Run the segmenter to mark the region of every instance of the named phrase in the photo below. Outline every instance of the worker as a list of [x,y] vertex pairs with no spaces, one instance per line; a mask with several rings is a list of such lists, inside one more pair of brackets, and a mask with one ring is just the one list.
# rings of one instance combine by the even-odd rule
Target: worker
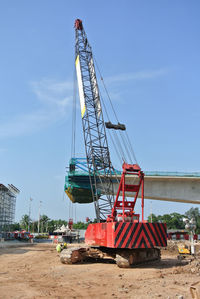
[[58,253],[60,253],[62,249],[60,244],[57,244],[56,249]]
[[67,243],[64,243],[63,245],[63,249],[66,249],[67,247]]
[[58,244],[56,247],[57,252],[60,253],[62,250],[67,248],[67,243],[60,243],[62,244]]
[[61,250],[68,248],[67,247],[67,243],[61,243]]

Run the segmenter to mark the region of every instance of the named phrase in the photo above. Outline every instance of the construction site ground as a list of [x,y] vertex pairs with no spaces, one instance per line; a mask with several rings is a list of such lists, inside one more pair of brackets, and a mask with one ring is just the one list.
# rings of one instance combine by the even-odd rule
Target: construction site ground
[[[152,262],[148,264],[129,269],[118,268],[114,263],[105,261],[82,264],[67,265],[60,263],[59,256],[55,248],[55,244],[37,244],[30,246],[6,248],[0,248],[0,298],[16,298],[93,298],[176,298],[192,298],[190,294],[190,286],[194,283],[200,281],[200,258],[190,262],[184,261],[180,263],[177,259],[177,243],[173,241],[169,243],[167,250],[162,250],[162,258],[160,262]],[[197,252],[199,251],[200,245],[197,245]]]

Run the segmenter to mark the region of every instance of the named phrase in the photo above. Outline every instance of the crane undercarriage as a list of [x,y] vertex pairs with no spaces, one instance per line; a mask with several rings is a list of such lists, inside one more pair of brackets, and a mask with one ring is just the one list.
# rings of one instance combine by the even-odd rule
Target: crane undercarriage
[[86,262],[92,259],[111,259],[115,261],[118,266],[124,268],[131,267],[135,265],[151,261],[160,260],[160,251],[159,247],[166,247],[166,225],[161,223],[123,222],[108,222],[106,223],[98,223],[89,225],[85,235],[85,241],[87,245],[79,247],[71,247],[62,251],[60,258],[62,263],[70,264]]
[[73,247],[66,249],[62,250],[60,257],[60,261],[65,264],[72,264],[88,262],[100,260],[105,259],[109,261],[115,261],[118,267],[123,268],[128,268],[136,266],[134,265],[142,264],[153,261],[160,261],[160,248],[151,248],[125,249],[117,248],[99,247],[85,246],[83,247]]

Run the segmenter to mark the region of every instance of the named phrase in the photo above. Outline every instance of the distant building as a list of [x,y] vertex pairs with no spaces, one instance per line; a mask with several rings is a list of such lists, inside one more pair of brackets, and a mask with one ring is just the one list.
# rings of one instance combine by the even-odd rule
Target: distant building
[[11,225],[14,221],[15,217],[16,195],[20,192],[19,191],[16,187],[11,184],[7,187],[4,185],[0,183],[0,231],[7,230],[8,230],[10,223]]

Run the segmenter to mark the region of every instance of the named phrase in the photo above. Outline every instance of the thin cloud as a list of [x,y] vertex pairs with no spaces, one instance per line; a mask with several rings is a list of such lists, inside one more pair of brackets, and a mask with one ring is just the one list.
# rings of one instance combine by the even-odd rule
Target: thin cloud
[[108,83],[114,83],[127,81],[138,80],[152,79],[160,77],[166,75],[169,71],[169,69],[165,68],[160,68],[162,69],[154,70],[147,70],[131,73],[126,73],[113,76],[107,78],[106,81]]
[[0,138],[18,137],[19,136],[26,135],[33,132],[38,129],[40,129],[44,127],[49,123],[49,119],[50,115],[48,115],[47,111],[35,111],[35,112],[28,114],[23,114],[15,117],[10,121],[1,124],[0,129]]
[[0,124],[0,138],[6,138],[17,137],[30,134],[36,131],[46,128],[56,122],[66,118],[71,111],[69,107],[72,101],[72,85],[71,81],[66,81],[58,82],[53,80],[43,79],[39,81],[30,82],[30,86],[32,91],[35,95],[37,100],[40,104],[38,109],[25,114],[22,114],[14,116],[6,122]]
[[40,101],[48,105],[54,105],[60,108],[65,109],[67,105],[68,107],[69,101],[69,94],[71,99],[71,97],[73,90],[73,83],[70,81],[66,81],[58,82],[54,80],[46,79],[42,79],[41,81],[37,81],[31,82],[31,86],[32,90]]
[[[69,108],[72,104],[73,100],[73,82],[68,80],[58,81],[51,79],[44,78],[38,81],[34,81],[30,82],[30,86],[31,90],[35,95],[38,102],[39,100],[40,105],[39,109],[32,111],[28,113],[14,116],[6,122],[0,124],[0,138],[5,138],[16,137],[30,134],[36,131],[46,128],[54,123],[63,119],[67,117],[71,112]],[[170,71],[166,68],[162,68],[157,70],[151,70],[141,71],[133,73],[127,73],[121,74],[106,78],[105,82],[109,84],[114,83],[122,83],[127,81],[136,80],[144,80],[157,78],[165,75]],[[116,91],[111,91],[112,98],[119,99],[121,95]],[[77,100],[77,108],[80,109],[79,105]]]

